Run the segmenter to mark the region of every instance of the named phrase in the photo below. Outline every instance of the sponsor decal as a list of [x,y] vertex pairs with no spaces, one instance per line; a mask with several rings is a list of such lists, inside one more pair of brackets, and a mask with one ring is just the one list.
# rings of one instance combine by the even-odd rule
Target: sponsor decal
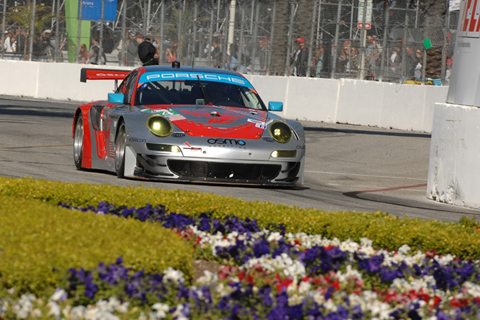
[[230,146],[237,146],[242,147],[246,145],[246,142],[242,140],[233,139],[215,138],[211,138],[207,140],[207,143],[211,145]]
[[258,128],[265,129],[267,127],[267,123],[265,122],[252,119],[248,119],[248,122],[254,123],[256,125],[254,126]]
[[94,75],[97,77],[110,77],[121,78],[125,78],[126,76],[125,74],[121,73],[120,74],[114,73],[98,73]]
[[270,137],[264,137],[263,139],[264,141],[272,143],[276,141],[272,138]]
[[137,137],[133,137],[129,138],[129,141],[132,142],[146,142],[146,139],[136,138]]
[[242,78],[229,75],[213,74],[196,73],[192,73],[178,72],[179,73],[171,72],[159,72],[157,73],[147,73],[142,75],[140,79],[140,83],[152,81],[171,80],[201,80],[221,82],[227,83],[231,83],[245,86],[252,88],[249,82]]
[[199,147],[193,147],[187,142],[185,142],[184,144],[188,147],[183,147],[184,150],[201,151],[203,149]]
[[296,149],[305,149],[306,146],[304,145],[298,145],[297,144]]
[[175,138],[180,138],[185,137],[185,134],[183,133],[173,133],[171,136]]

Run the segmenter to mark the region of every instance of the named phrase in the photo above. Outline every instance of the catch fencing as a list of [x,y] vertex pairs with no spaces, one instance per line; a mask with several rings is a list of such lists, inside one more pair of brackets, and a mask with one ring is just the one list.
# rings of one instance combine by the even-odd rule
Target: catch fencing
[[[116,21],[90,21],[91,39],[100,39],[100,54],[105,53],[106,65],[129,65],[129,45],[142,37],[150,37],[158,50],[160,64],[170,64],[166,53],[170,51],[183,66],[209,66],[232,69],[245,74],[361,79],[394,82],[448,84],[459,12],[459,2],[434,0],[256,0],[117,0]],[[69,36],[65,19],[65,0],[0,0],[2,59],[86,63],[92,62],[88,52],[84,54],[75,36]],[[15,51],[7,48],[15,42]],[[87,52],[93,43],[85,43]],[[137,56],[133,65],[140,65]]]

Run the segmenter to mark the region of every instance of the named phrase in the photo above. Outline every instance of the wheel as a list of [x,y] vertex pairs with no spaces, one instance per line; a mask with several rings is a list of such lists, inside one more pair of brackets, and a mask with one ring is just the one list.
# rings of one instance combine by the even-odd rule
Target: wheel
[[73,151],[74,161],[75,165],[77,169],[81,169],[82,167],[82,160],[84,144],[84,130],[83,117],[81,113],[80,112],[75,122],[74,139]]
[[125,124],[121,123],[116,136],[115,143],[116,147],[115,148],[115,167],[116,173],[119,178],[123,178],[124,177],[125,167],[125,159],[126,139]]

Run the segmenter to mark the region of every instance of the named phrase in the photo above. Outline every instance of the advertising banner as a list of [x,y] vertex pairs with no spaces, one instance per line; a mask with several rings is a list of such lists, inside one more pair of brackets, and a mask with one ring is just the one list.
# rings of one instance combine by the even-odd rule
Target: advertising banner
[[[117,0],[82,0],[78,2],[83,6],[81,11],[82,15],[81,20],[101,21],[102,5],[102,1],[104,4],[104,21],[108,21],[115,22],[117,15]],[[79,14],[80,16],[80,9]]]

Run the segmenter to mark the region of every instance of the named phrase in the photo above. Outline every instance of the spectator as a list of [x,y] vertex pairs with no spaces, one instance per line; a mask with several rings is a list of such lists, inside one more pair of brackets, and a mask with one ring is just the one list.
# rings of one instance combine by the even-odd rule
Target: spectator
[[238,62],[237,58],[235,56],[235,52],[237,51],[237,47],[236,46],[232,44],[230,47],[230,52],[228,56],[227,57],[227,61],[225,64],[225,68],[231,70],[235,71],[237,70]]
[[172,41],[170,41],[168,46],[165,52],[166,56],[166,61],[170,63],[176,61],[177,61],[176,50],[177,52],[177,47],[176,43],[172,43]]
[[92,41],[93,43],[91,47],[90,46],[89,58],[88,62],[91,64],[100,65],[105,65],[106,63],[106,57],[105,53],[101,52],[101,48],[100,48],[98,39],[93,37]]
[[23,28],[20,29],[20,33],[17,37],[17,49],[16,47],[17,52],[23,54],[24,56],[27,52],[27,47],[26,43],[28,36],[27,38],[27,33],[25,29]]
[[264,71],[266,67],[267,55],[267,48],[266,44],[264,40],[260,40],[259,42],[259,46],[258,53],[260,70]]
[[41,49],[40,47],[41,53],[41,54],[45,55],[47,59],[47,61],[53,61],[54,59],[54,49],[52,44],[51,43],[51,31],[52,30],[48,29],[43,32],[42,36]]
[[323,45],[319,45],[316,51],[315,60],[315,76],[318,78],[320,78],[322,74],[324,66],[325,55],[325,51]]
[[[124,41],[123,42],[123,37],[120,37],[114,46],[114,48],[111,53],[111,54],[116,55],[120,63],[122,60],[122,53]],[[122,62],[121,64],[123,64]]]
[[419,79],[422,78],[422,74],[423,72],[422,68],[423,64],[423,59],[422,50],[420,49],[416,49],[415,52],[415,58],[417,62],[414,73],[415,79]]
[[406,60],[405,73],[406,80],[414,80],[415,78],[415,70],[417,65],[419,61],[417,58],[417,56],[415,48],[411,46],[408,46],[406,50],[407,54]]
[[82,63],[88,63],[88,60],[90,55],[88,50],[87,49],[86,44],[81,44],[81,47],[78,56],[78,60]]
[[392,53],[390,56],[390,69],[395,72],[396,71],[398,71],[402,64],[402,57],[400,54],[400,48],[396,46],[397,47],[393,47],[392,52]]
[[305,42],[304,38],[300,37],[299,36],[296,40],[297,46],[298,44],[298,48],[297,50],[292,58],[293,62],[293,75],[296,76],[306,76],[308,65],[308,50],[305,46]]
[[219,68],[221,68],[222,54],[221,48],[219,42],[219,41],[216,36],[212,41],[211,54],[212,63],[212,67]]
[[151,37],[147,36],[143,42],[139,44],[138,49],[138,54],[139,58],[143,64],[144,66],[149,65],[158,65],[158,57],[157,50],[153,44],[151,42]]
[[[158,55],[159,63],[159,64],[163,62],[160,61],[160,58],[164,56],[163,53],[164,51],[163,46],[159,37],[155,37],[152,43],[154,46],[156,50],[156,54]],[[163,51],[161,53],[160,50],[162,50]],[[162,49],[161,48],[162,46]]]
[[367,77],[374,79],[376,78],[376,74],[379,70],[379,63],[381,60],[381,54],[383,49],[380,44],[375,35],[367,35],[367,46],[365,52],[366,60],[368,64],[368,73]]
[[126,65],[129,66],[134,66],[137,64],[138,58],[138,46],[143,40],[143,36],[140,34],[135,35],[134,31],[129,33],[129,38],[127,46],[126,59]]
[[358,72],[360,63],[359,58],[359,50],[358,48],[353,46],[353,47],[350,48],[350,52],[348,64],[348,71],[352,73],[356,73]]
[[347,65],[349,61],[350,49],[349,43],[345,43],[345,44],[342,48],[338,54],[337,59],[336,67],[336,71],[339,72],[343,73],[347,71]]
[[10,31],[10,30],[6,31],[5,32],[5,36],[4,40],[3,47],[4,52],[11,53],[15,52],[15,50],[14,41],[12,41],[13,35]]

